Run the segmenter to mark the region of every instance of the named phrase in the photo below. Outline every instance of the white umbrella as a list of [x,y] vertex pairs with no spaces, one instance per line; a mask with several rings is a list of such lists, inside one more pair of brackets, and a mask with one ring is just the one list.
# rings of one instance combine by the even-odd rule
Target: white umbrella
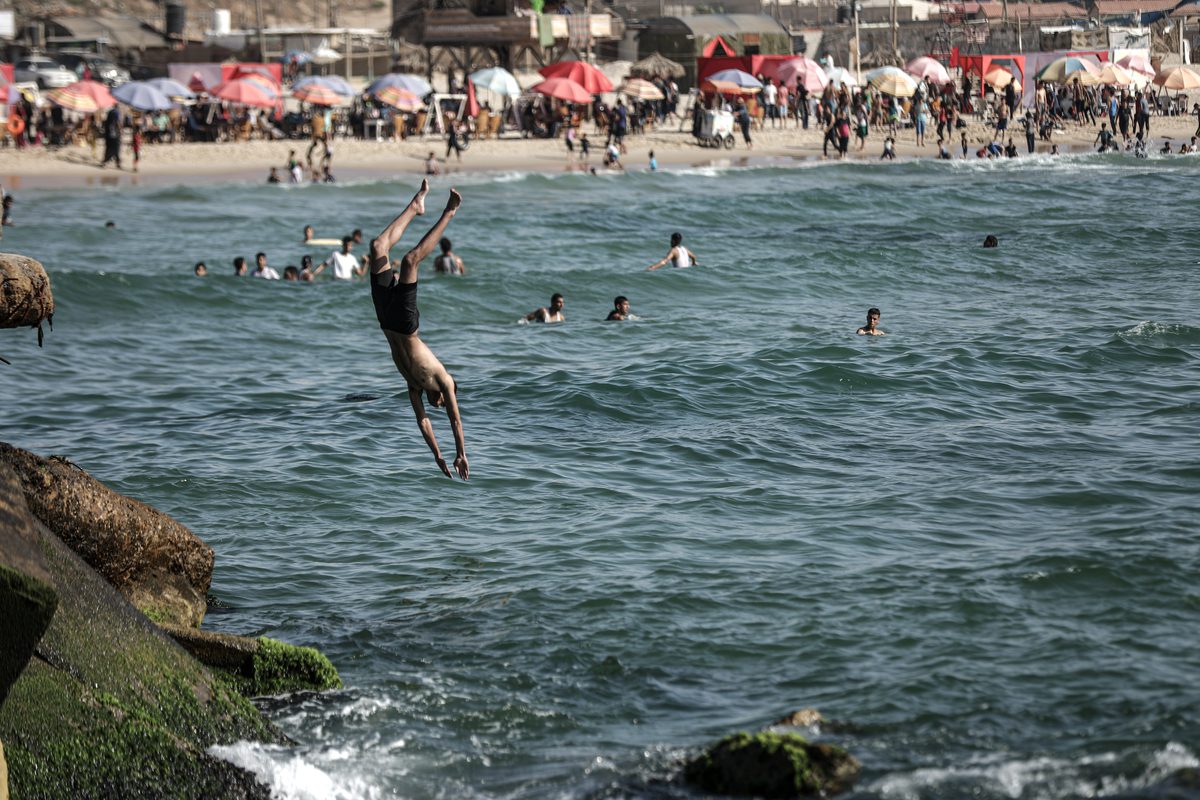
[[852,88],[857,87],[858,83],[853,73],[842,67],[831,67],[825,71],[830,84],[839,89],[843,87]]
[[485,90],[509,97],[518,97],[521,93],[521,89],[515,77],[505,69],[497,67],[480,70],[471,74],[470,79],[475,85],[477,90]]
[[334,63],[342,59],[343,55],[328,45],[323,43],[312,51],[312,63],[320,65],[326,65]]

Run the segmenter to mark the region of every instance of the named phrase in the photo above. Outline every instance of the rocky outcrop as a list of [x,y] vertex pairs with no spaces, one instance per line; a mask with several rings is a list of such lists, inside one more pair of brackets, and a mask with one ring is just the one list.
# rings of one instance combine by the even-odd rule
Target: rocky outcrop
[[265,637],[253,638],[166,625],[162,629],[200,662],[211,668],[222,670],[230,676],[241,694],[251,697],[275,695],[298,691],[320,691],[341,688],[341,678],[328,658],[314,648],[298,647]]
[[0,328],[34,327],[38,329],[39,346],[42,340],[41,322],[48,321],[52,324],[54,305],[49,279],[42,265],[34,259],[14,254],[0,253]]
[[842,748],[830,744],[809,742],[798,734],[770,732],[744,733],[729,735],[684,766],[683,778],[687,783],[704,791],[723,795],[787,798],[837,794],[850,788],[859,771],[859,762]]
[[10,468],[0,464],[0,529],[4,534],[0,539],[0,643],[0,705],[4,700],[10,688],[27,665],[39,640],[51,623],[58,601],[44,558],[36,545],[37,535],[19,484]]
[[205,614],[214,561],[214,551],[183,525],[158,510],[113,491],[64,459],[42,457],[0,442],[0,464],[8,464],[18,476],[30,512],[154,621],[197,627]]
[[114,797],[142,800],[165,797],[267,800],[270,792],[248,773],[207,753],[209,746],[243,740],[283,743],[284,738],[227,680],[206,669],[147,619],[53,533],[17,505],[29,488],[8,468],[0,468],[0,498],[7,498],[8,516],[0,517],[0,563],[12,570],[9,553],[18,552],[26,541],[42,559],[46,584],[58,595],[58,606],[31,659],[11,687],[0,711],[0,741],[4,742],[12,796],[23,800]]

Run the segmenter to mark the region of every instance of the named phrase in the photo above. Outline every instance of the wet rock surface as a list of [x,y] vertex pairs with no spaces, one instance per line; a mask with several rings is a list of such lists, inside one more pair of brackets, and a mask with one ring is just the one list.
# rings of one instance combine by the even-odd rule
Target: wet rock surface
[[809,742],[798,734],[769,732],[743,733],[729,735],[686,764],[682,775],[686,783],[707,792],[733,796],[749,796],[771,798],[790,798],[832,795],[845,791],[851,787],[859,771],[859,762],[842,748],[830,744]]

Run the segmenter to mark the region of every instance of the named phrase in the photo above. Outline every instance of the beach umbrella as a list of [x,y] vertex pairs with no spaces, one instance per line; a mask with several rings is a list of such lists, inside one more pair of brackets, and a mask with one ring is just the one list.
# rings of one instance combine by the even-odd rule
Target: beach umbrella
[[307,51],[294,49],[286,52],[279,60],[283,63],[294,63],[300,65],[310,63],[313,59],[313,54]]
[[498,66],[477,71],[470,75],[470,81],[475,85],[477,89],[490,91],[508,97],[518,97],[521,93],[520,87],[515,77],[508,71]]
[[743,70],[735,69],[726,69],[711,74],[706,77],[706,80],[732,83],[743,89],[757,89],[761,90],[762,84],[753,76]]
[[785,61],[773,68],[774,75],[768,77],[774,77],[789,87],[795,88],[801,85],[811,93],[821,92],[829,82],[829,77],[823,68],[815,61],[809,58],[802,56]]
[[266,108],[273,107],[276,103],[276,97],[272,97],[259,83],[243,78],[223,82],[212,88],[209,93],[214,97],[229,102],[244,105]]
[[1120,59],[1115,63],[1131,73],[1137,73],[1152,79],[1156,75],[1156,71],[1146,56],[1135,54],[1131,54]]
[[199,71],[194,71],[187,85],[187,86],[191,91],[199,93],[208,93],[208,87]]
[[564,78],[572,81],[583,87],[590,94],[598,94],[613,91],[613,85],[601,70],[587,63],[576,61],[563,61],[552,64],[537,70],[544,78]]
[[904,71],[918,79],[926,79],[936,85],[943,85],[952,81],[945,67],[938,61],[931,57],[926,56],[917,58],[907,64]]
[[1200,74],[1185,66],[1175,66],[1158,73],[1152,81],[1164,89],[1174,91],[1188,90],[1200,88]]
[[432,92],[432,88],[428,82],[415,75],[399,73],[389,73],[378,78],[368,86],[367,92],[375,97],[384,88],[393,87],[403,89],[419,97],[424,97]]
[[101,109],[94,97],[75,89],[73,84],[68,86],[53,90],[47,93],[46,98],[54,104],[67,110],[83,113],[93,113]]
[[156,88],[161,92],[169,97],[189,99],[194,98],[195,94],[188,87],[177,81],[167,78],[154,78],[144,82]]
[[553,77],[545,80],[531,87],[532,91],[554,98],[575,103],[589,103],[592,99],[591,93],[583,86],[575,81],[568,78]]
[[1081,73],[1098,74],[1100,70],[1095,63],[1085,58],[1074,56],[1065,56],[1054,60],[1041,69],[1036,75],[1036,80],[1045,82],[1064,83],[1077,76]]
[[630,71],[634,73],[651,76],[672,77],[676,78],[683,77],[687,72],[682,65],[663,56],[657,52],[651,55],[632,64]]
[[1002,89],[1015,80],[1015,77],[1012,72],[999,65],[994,65],[983,76],[983,81],[995,89]]
[[732,82],[719,80],[705,79],[701,85],[702,91],[727,95],[751,95],[760,92],[762,89],[750,88],[743,88]]
[[422,99],[414,93],[397,86],[389,86],[381,89],[374,95],[375,99],[398,110],[408,112],[415,111],[424,106]]
[[328,45],[323,43],[312,51],[312,63],[319,65],[326,65],[334,63],[342,59],[343,55]]
[[353,97],[357,92],[343,77],[330,75],[332,76],[307,76],[296,81],[290,88],[293,93],[303,88],[314,85],[322,86],[348,98]]
[[843,87],[852,88],[857,87],[858,83],[853,73],[842,67],[833,67],[826,70],[826,75],[831,85],[838,89]]
[[326,86],[319,84],[310,84],[293,91],[292,96],[302,101],[316,105],[328,106],[343,105],[348,103],[350,99],[348,96],[341,94]]
[[274,100],[278,100],[282,94],[282,87],[271,78],[255,72],[256,73],[249,73],[235,74],[230,80],[243,80],[259,87],[264,92]]
[[663,92],[652,83],[644,79],[638,78],[628,78],[617,91],[630,97],[645,100],[660,100],[664,98]]
[[[1128,86],[1134,84],[1134,78],[1132,74],[1120,66],[1112,63],[1106,63],[1096,75],[1088,74],[1079,76],[1083,85],[1101,85]],[[1144,82],[1146,77],[1141,76]]]
[[64,88],[70,88],[81,94],[86,95],[95,100],[99,109],[103,110],[116,105],[116,101],[113,97],[107,86],[96,81],[88,80],[80,80]]
[[121,85],[112,91],[112,95],[118,101],[140,111],[153,111],[170,109],[175,105],[174,101],[155,86],[145,82],[132,81]]
[[897,97],[912,97],[916,92],[917,87],[915,80],[900,68],[892,66],[884,66],[868,72],[865,76],[869,84],[883,93]]

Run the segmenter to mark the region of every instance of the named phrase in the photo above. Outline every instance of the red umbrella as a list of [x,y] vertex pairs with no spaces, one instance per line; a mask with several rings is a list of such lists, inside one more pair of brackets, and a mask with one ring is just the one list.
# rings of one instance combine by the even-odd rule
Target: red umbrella
[[194,92],[207,92],[208,88],[199,71],[195,71],[191,77],[187,85],[190,90]]
[[108,109],[118,103],[104,84],[90,80],[80,80],[64,88],[70,89],[72,93],[92,98],[100,110]]
[[272,107],[276,104],[275,98],[270,97],[262,87],[253,82],[241,78],[220,83],[208,92],[215,98],[238,104],[267,108]]
[[607,77],[597,68],[584,62],[572,61],[561,61],[539,69],[539,73],[546,78],[564,78],[569,79],[580,85],[591,94],[596,94],[613,91],[613,86]]
[[558,99],[576,103],[589,103],[592,99],[591,93],[583,86],[571,79],[558,77],[553,77],[543,81],[531,87],[532,91]]

